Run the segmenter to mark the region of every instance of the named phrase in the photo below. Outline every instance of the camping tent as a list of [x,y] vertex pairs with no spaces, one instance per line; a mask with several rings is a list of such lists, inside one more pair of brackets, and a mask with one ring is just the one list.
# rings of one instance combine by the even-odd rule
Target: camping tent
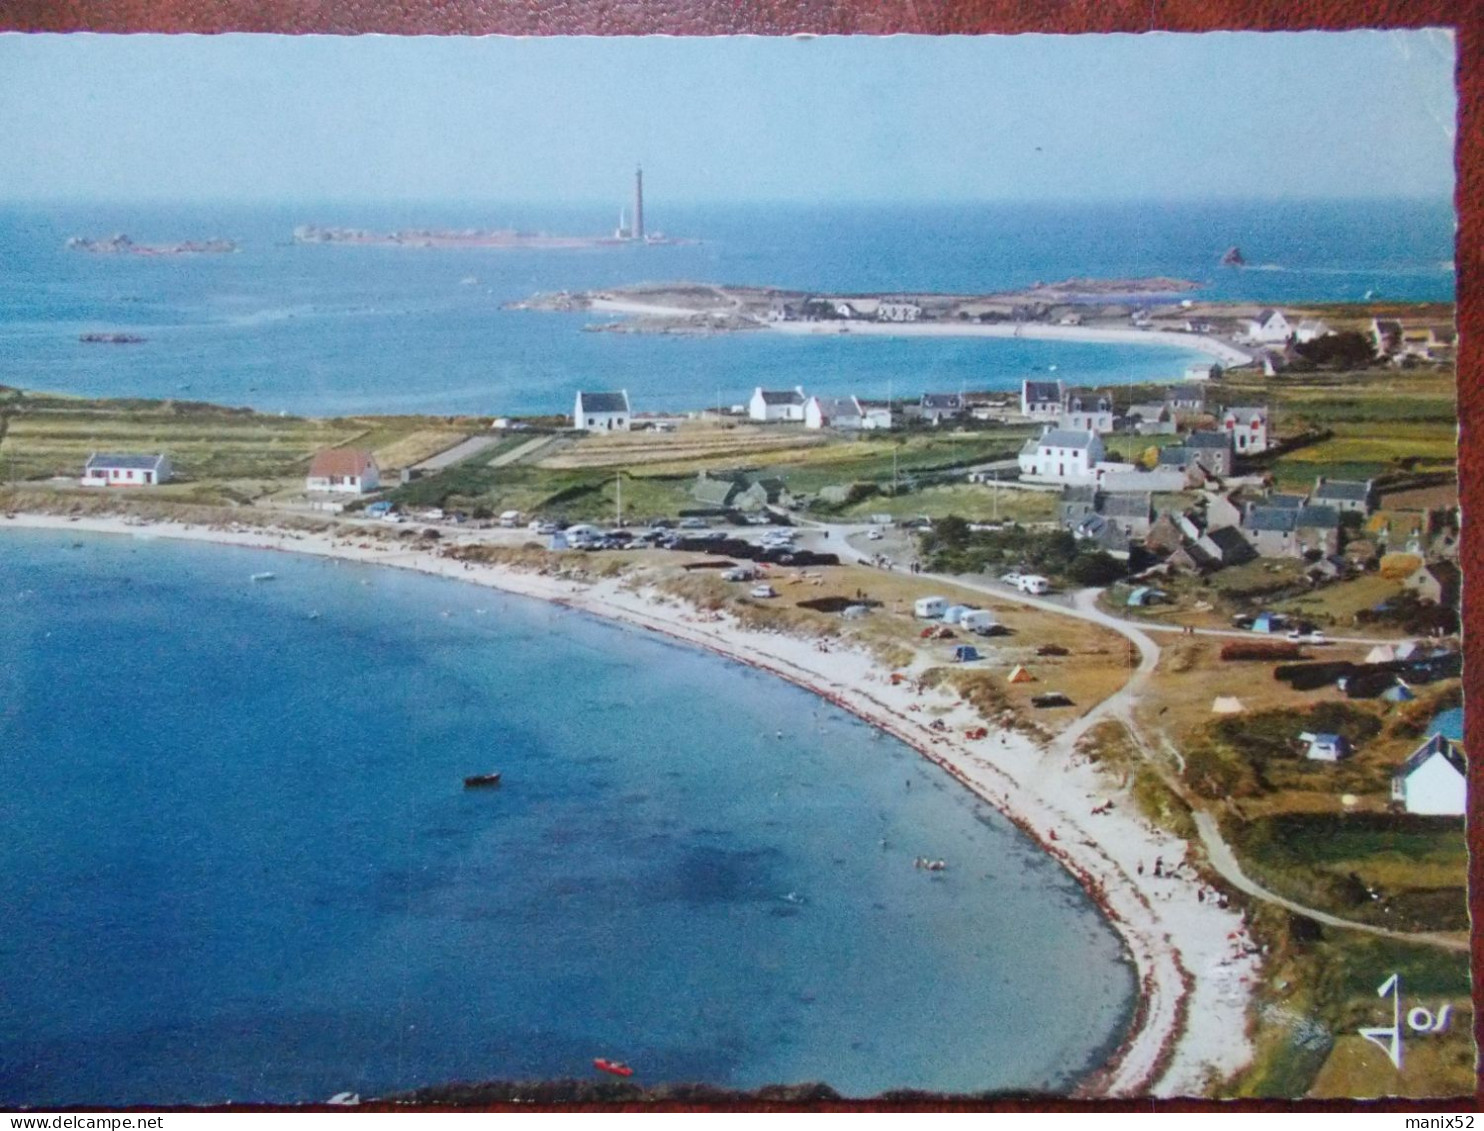
[[1022,665],[1017,665],[1012,671],[1008,678],[1008,682],[1015,683],[1033,682],[1036,678]]
[[1417,696],[1403,683],[1399,682],[1382,694],[1382,699],[1392,702],[1406,702],[1414,700]]
[[968,645],[960,645],[955,648],[954,655],[954,661],[959,662],[975,661],[982,658],[975,647]]
[[1397,657],[1394,649],[1388,645],[1376,645],[1367,653],[1364,662],[1368,664],[1393,662]]
[[1244,712],[1245,708],[1239,699],[1232,697],[1218,697],[1213,701],[1212,713],[1219,714],[1235,714]]

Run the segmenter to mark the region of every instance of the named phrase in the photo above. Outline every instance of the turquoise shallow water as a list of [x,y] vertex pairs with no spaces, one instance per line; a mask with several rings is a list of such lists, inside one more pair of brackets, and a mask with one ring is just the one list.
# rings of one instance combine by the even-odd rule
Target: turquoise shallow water
[[[1075,882],[1005,821],[908,749],[803,691],[721,659],[558,608],[440,579],[281,554],[134,539],[9,532],[0,537],[0,794],[0,1104],[306,1100],[459,1079],[585,1076],[599,1054],[630,1060],[643,1082],[700,1080],[733,1087],[820,1079],[851,1095],[901,1086],[948,1090],[1066,1087],[1122,1037],[1135,985],[1118,940]],[[464,791],[461,776],[498,768],[506,777],[500,790]],[[932,876],[912,868],[916,855],[945,857],[951,869]]]
[[[1176,380],[1199,354],[1144,346],[973,339],[799,339],[765,332],[698,337],[583,333],[599,316],[539,314],[502,308],[539,291],[602,289],[645,281],[692,280],[850,293],[904,290],[981,293],[1074,277],[1178,277],[1198,284],[1194,298],[1274,304],[1379,298],[1446,301],[1453,297],[1453,213],[1448,201],[1238,201],[1174,204],[742,205],[674,206],[654,183],[653,218],[672,234],[698,238],[698,244],[555,251],[430,250],[293,245],[292,227],[309,222],[389,231],[401,227],[519,227],[569,233],[605,232],[614,220],[610,207],[303,204],[271,207],[58,205],[0,210],[0,348],[6,385],[100,396],[171,397],[314,415],[402,412],[500,414],[569,412],[578,388],[627,388],[639,411],[676,411],[743,402],[757,385],[876,397],[974,389],[1008,389],[1053,371],[1073,384]],[[69,236],[119,233],[150,243],[228,236],[241,244],[237,254],[176,258],[94,256],[64,249]],[[149,339],[122,348],[81,344],[79,334],[121,330]],[[1217,265],[1229,245],[1240,244],[1253,266],[1241,271]]]

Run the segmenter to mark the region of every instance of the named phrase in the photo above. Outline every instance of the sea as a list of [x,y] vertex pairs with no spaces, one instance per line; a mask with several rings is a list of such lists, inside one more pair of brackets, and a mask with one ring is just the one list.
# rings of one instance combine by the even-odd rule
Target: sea
[[[556,607],[389,569],[160,540],[9,531],[0,538],[0,912],[0,1105],[292,1102],[461,1080],[589,1076],[594,1056],[630,1061],[639,1082],[700,1081],[731,1087],[820,1080],[851,1096],[894,1090],[1068,1089],[1118,1043],[1131,1021],[1136,985],[1120,940],[1072,878],[1011,826],[910,750],[809,694],[742,666]],[[566,412],[577,389],[626,388],[640,412],[739,403],[757,384],[872,396],[1015,385],[1033,375],[1097,382],[1177,379],[1191,356],[1165,348],[991,340],[805,339],[759,333],[690,337],[586,332],[598,316],[507,310],[534,293],[681,279],[837,292],[990,291],[1071,277],[1179,276],[1201,284],[1191,297],[1267,302],[1452,299],[1453,214],[1446,202],[1154,205],[669,207],[656,197],[650,222],[695,243],[549,251],[295,245],[293,226],[505,227],[583,234],[611,227],[609,210],[523,206],[5,206],[0,217],[0,384],[59,393],[207,401],[294,414]],[[241,249],[219,257],[105,257],[65,249],[66,239],[119,233],[146,244],[225,236]],[[139,345],[84,345],[87,332],[133,332]],[[499,789],[465,791],[464,775],[501,771]],[[1253,267],[1217,266],[1234,243]],[[948,861],[943,873],[913,868],[919,855]]]
[[[1200,285],[1188,297],[1270,304],[1378,300],[1452,300],[1455,215],[1447,200],[970,205],[668,205],[658,196],[650,204],[651,225],[689,243],[554,250],[432,249],[294,244],[292,230],[300,223],[369,229],[511,227],[562,234],[601,234],[612,228],[615,214],[604,206],[301,203],[269,206],[10,206],[0,211],[0,383],[52,392],[207,401],[293,414],[419,413],[501,415],[569,412],[578,389],[627,389],[637,411],[677,412],[744,402],[757,385],[870,397],[1017,387],[1028,376],[1098,384],[1178,379],[1198,354],[1162,347],[986,339],[808,338],[753,332],[700,337],[586,332],[609,318],[592,312],[542,313],[506,308],[535,294],[679,280],[839,293],[909,291],[983,293],[1072,278],[1176,277]],[[143,244],[223,237],[239,242],[234,254],[151,258],[93,255],[65,248],[68,237],[104,238],[116,232]],[[134,345],[85,344],[78,337],[91,332],[136,334],[148,340]],[[1219,258],[1235,244],[1251,266],[1224,269]]]
[[[820,1080],[854,1097],[894,1088],[1064,1090],[1107,1055],[1129,1026],[1136,981],[1120,941],[1074,879],[1005,820],[911,750],[809,693],[739,664],[555,606],[440,578],[296,555],[144,538],[10,530],[0,534],[0,864],[0,1106],[321,1101],[344,1090],[369,1095],[457,1080],[593,1077],[593,1057],[627,1060],[643,1084],[696,1080],[733,1088]],[[464,789],[465,774],[501,772],[499,788]],[[945,860],[941,873],[915,868],[918,856]]]

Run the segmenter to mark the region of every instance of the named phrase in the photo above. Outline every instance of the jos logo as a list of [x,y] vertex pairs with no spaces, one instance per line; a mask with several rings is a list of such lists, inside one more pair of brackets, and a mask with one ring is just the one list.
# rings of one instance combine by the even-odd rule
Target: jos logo
[[[1402,995],[1399,975],[1393,974],[1377,988],[1377,996],[1384,997],[1391,996],[1393,1003],[1393,1019],[1391,1026],[1360,1028],[1359,1034],[1382,1049],[1397,1069],[1401,1070],[1403,1057]],[[1416,1034],[1434,1034],[1446,1031],[1452,1006],[1444,1003],[1436,1013],[1423,1006],[1415,1006],[1406,1012],[1406,1027]]]

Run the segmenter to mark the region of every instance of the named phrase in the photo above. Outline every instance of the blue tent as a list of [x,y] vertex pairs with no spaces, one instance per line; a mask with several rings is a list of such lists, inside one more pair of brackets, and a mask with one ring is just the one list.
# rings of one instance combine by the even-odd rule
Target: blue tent
[[976,648],[970,645],[960,645],[955,648],[954,655],[955,662],[963,662],[974,661],[982,659]]
[[1253,632],[1272,633],[1281,631],[1285,620],[1280,614],[1263,612],[1255,617],[1252,626]]
[[1427,734],[1440,734],[1454,742],[1463,743],[1463,708],[1459,707],[1442,712],[1435,716],[1428,729]]
[[1415,695],[1404,683],[1398,683],[1383,693],[1382,699],[1393,702],[1406,702],[1416,699]]

